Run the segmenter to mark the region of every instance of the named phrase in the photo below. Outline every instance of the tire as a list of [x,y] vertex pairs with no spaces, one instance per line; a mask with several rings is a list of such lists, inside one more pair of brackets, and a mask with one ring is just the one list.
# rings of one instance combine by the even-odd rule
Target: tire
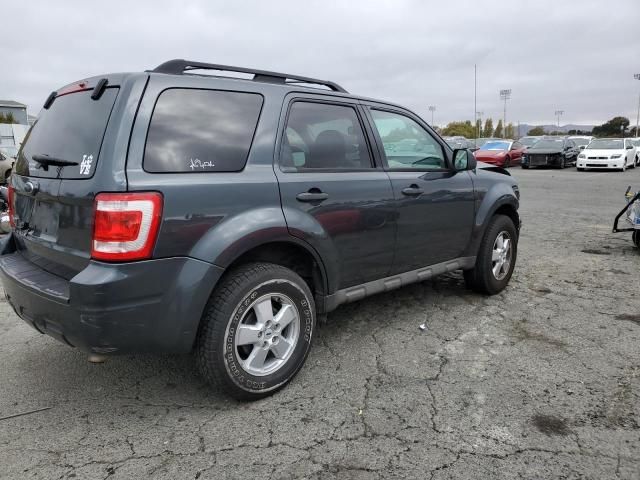
[[624,173],[626,170],[627,165],[626,164],[626,159],[625,162],[623,164],[622,168],[620,169],[619,170]]
[[559,169],[564,169],[566,165],[566,160],[564,156],[562,156],[559,165]]
[[[205,380],[218,389],[239,400],[255,400],[272,394],[289,382],[304,364],[310,348],[316,320],[315,304],[312,293],[304,280],[294,272],[284,267],[268,263],[251,263],[240,266],[229,272],[214,291],[205,309],[196,341],[195,353],[198,369]],[[278,326],[278,316],[289,321],[283,328]],[[241,332],[246,332],[242,339]]]
[[[463,273],[467,287],[479,293],[491,295],[497,294],[505,288],[511,277],[516,263],[518,235],[514,223],[507,215],[495,215],[487,227],[480,245],[474,268]],[[498,237],[507,235],[510,243],[509,265],[498,270],[498,275],[494,274],[494,269],[498,262],[494,265],[492,258],[495,249],[498,244]]]
[[634,230],[632,234],[632,240],[636,247],[640,249],[640,230]]
[[586,169],[578,167],[577,166],[577,171],[583,171]]
[[640,156],[638,157],[636,157],[635,162],[635,166],[640,166]]
[[506,156],[502,167],[506,169],[510,166],[510,157]]
[[523,165],[525,164],[521,165],[521,168],[524,169],[529,169],[529,165]]

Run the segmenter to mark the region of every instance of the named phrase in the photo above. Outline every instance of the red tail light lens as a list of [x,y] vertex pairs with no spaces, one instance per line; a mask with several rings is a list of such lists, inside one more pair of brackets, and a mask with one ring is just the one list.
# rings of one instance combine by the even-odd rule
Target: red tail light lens
[[143,193],[101,193],[96,196],[95,203],[94,226],[91,258],[107,261],[126,261],[139,260],[151,258],[160,224],[162,213],[162,196],[154,191]]
[[7,204],[8,202],[8,212],[10,224],[12,228],[15,228],[15,221],[14,214],[15,216],[14,197],[14,190],[13,186],[9,185],[8,190],[8,199]]

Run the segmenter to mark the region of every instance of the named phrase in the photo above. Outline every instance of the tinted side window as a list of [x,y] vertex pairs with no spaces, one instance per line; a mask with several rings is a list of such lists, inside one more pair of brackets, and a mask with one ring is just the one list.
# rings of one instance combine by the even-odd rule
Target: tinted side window
[[259,94],[221,91],[190,89],[169,89],[161,93],[155,106],[149,128],[144,157],[144,170],[151,172],[224,172],[239,171],[244,168],[257,124],[263,101]]
[[280,164],[284,171],[304,171],[322,169],[364,169],[372,167],[371,159],[359,118],[353,107],[299,101],[292,104],[288,117],[280,155]]
[[405,169],[410,168],[434,170],[447,169],[444,153],[440,144],[423,128],[417,122],[406,116],[396,113],[371,109],[371,112],[375,126],[382,140],[388,167],[392,169]]

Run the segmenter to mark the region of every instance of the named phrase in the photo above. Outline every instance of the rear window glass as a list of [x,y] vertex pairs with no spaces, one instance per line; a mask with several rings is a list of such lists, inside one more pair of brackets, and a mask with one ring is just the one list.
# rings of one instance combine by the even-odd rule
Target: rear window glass
[[222,91],[191,89],[170,89],[164,91],[158,98],[151,120],[144,154],[144,169],[149,172],[157,173],[174,172],[229,172],[242,170],[246,162],[264,99],[259,94]]
[[[118,88],[107,88],[97,101],[90,98],[93,90],[77,92],[57,97],[49,109],[43,109],[36,121],[25,137],[16,164],[15,170],[17,174],[45,178],[79,179],[90,178],[95,170],[106,127],[118,92]],[[46,166],[33,160],[34,155],[38,158],[46,157],[65,162],[75,162],[75,165],[61,166],[50,165]]]

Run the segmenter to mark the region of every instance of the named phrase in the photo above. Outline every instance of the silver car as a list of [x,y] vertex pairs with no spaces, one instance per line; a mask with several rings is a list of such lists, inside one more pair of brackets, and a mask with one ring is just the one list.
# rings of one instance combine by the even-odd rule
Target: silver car
[[11,174],[17,155],[18,149],[14,146],[0,146],[0,183],[6,183],[8,179]]

